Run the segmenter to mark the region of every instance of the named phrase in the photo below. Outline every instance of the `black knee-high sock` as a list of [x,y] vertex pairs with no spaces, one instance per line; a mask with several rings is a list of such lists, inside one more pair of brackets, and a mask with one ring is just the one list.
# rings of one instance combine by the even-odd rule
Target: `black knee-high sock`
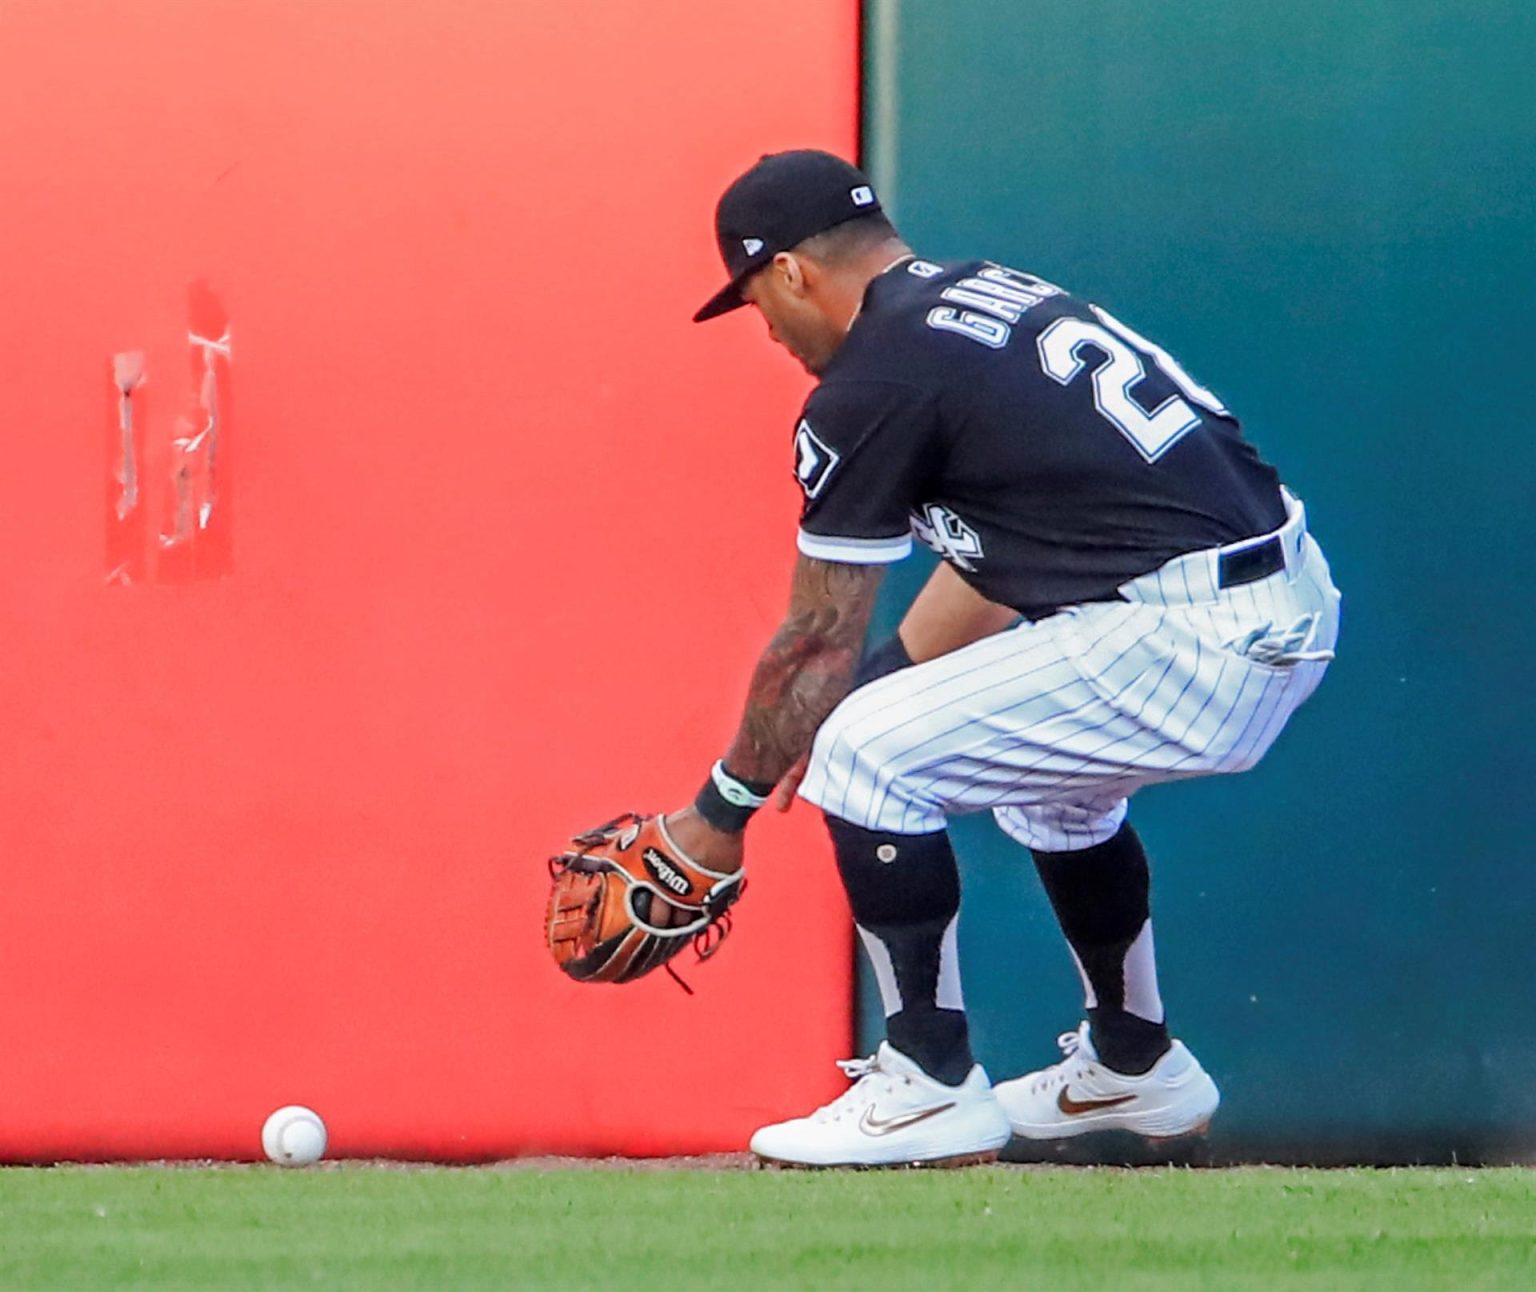
[[828,815],[827,822],[845,889],[880,984],[886,1014],[889,1043],[939,1081],[953,1085],[963,1083],[973,1064],[954,954],[954,923],[958,915],[960,891],[958,868],[946,833],[899,835],[871,831]]
[[[1150,946],[1150,876],[1145,853],[1134,829],[1126,822],[1112,839],[1088,848],[1063,853],[1032,852],[1040,877],[1084,977],[1092,1039],[1101,1060],[1114,1070],[1130,1074],[1144,1073],[1170,1048],[1170,1038],[1158,996]],[[1127,976],[1133,971],[1141,976],[1132,995],[1142,1014],[1127,1009]],[[1133,968],[1128,968],[1128,955],[1143,938]]]

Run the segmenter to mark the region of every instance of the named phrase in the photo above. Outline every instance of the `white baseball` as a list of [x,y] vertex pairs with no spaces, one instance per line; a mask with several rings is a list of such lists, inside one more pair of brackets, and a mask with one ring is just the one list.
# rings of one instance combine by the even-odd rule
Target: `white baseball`
[[266,1119],[262,1131],[262,1143],[265,1154],[273,1162],[282,1166],[304,1166],[318,1161],[324,1154],[327,1143],[327,1131],[324,1123],[317,1113],[305,1106],[291,1105],[279,1108]]

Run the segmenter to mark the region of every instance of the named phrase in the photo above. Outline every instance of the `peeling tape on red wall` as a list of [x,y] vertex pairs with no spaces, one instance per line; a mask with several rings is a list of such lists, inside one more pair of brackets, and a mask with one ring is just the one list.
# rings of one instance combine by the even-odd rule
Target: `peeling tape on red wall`
[[145,385],[145,352],[127,351],[112,355],[110,370],[111,391],[107,416],[106,456],[107,462],[105,505],[106,577],[109,584],[131,586],[145,581],[147,565],[146,507],[143,499],[144,437],[148,421],[150,393]]
[[170,397],[154,402],[146,352],[137,349],[113,354],[107,452],[106,581],[125,588],[144,583],[174,584],[221,577],[230,572],[232,557],[232,339],[227,313],[213,288],[199,280],[189,289],[186,329],[179,341],[157,347],[156,352],[173,356],[179,343],[186,369],[160,374]]

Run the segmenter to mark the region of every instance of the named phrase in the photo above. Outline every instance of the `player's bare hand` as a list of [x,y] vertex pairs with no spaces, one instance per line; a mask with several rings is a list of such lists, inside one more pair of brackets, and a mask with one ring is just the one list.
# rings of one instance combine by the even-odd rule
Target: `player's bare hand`
[[810,755],[808,750],[794,764],[778,782],[773,793],[772,802],[774,809],[781,813],[787,813],[793,805],[798,789],[806,774]]

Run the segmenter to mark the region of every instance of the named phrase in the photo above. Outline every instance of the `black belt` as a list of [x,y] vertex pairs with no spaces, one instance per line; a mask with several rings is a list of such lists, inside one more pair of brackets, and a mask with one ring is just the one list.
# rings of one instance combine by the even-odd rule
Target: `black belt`
[[1253,582],[1282,571],[1285,567],[1284,547],[1280,537],[1272,536],[1261,542],[1231,550],[1222,550],[1218,556],[1218,586],[1225,589]]

